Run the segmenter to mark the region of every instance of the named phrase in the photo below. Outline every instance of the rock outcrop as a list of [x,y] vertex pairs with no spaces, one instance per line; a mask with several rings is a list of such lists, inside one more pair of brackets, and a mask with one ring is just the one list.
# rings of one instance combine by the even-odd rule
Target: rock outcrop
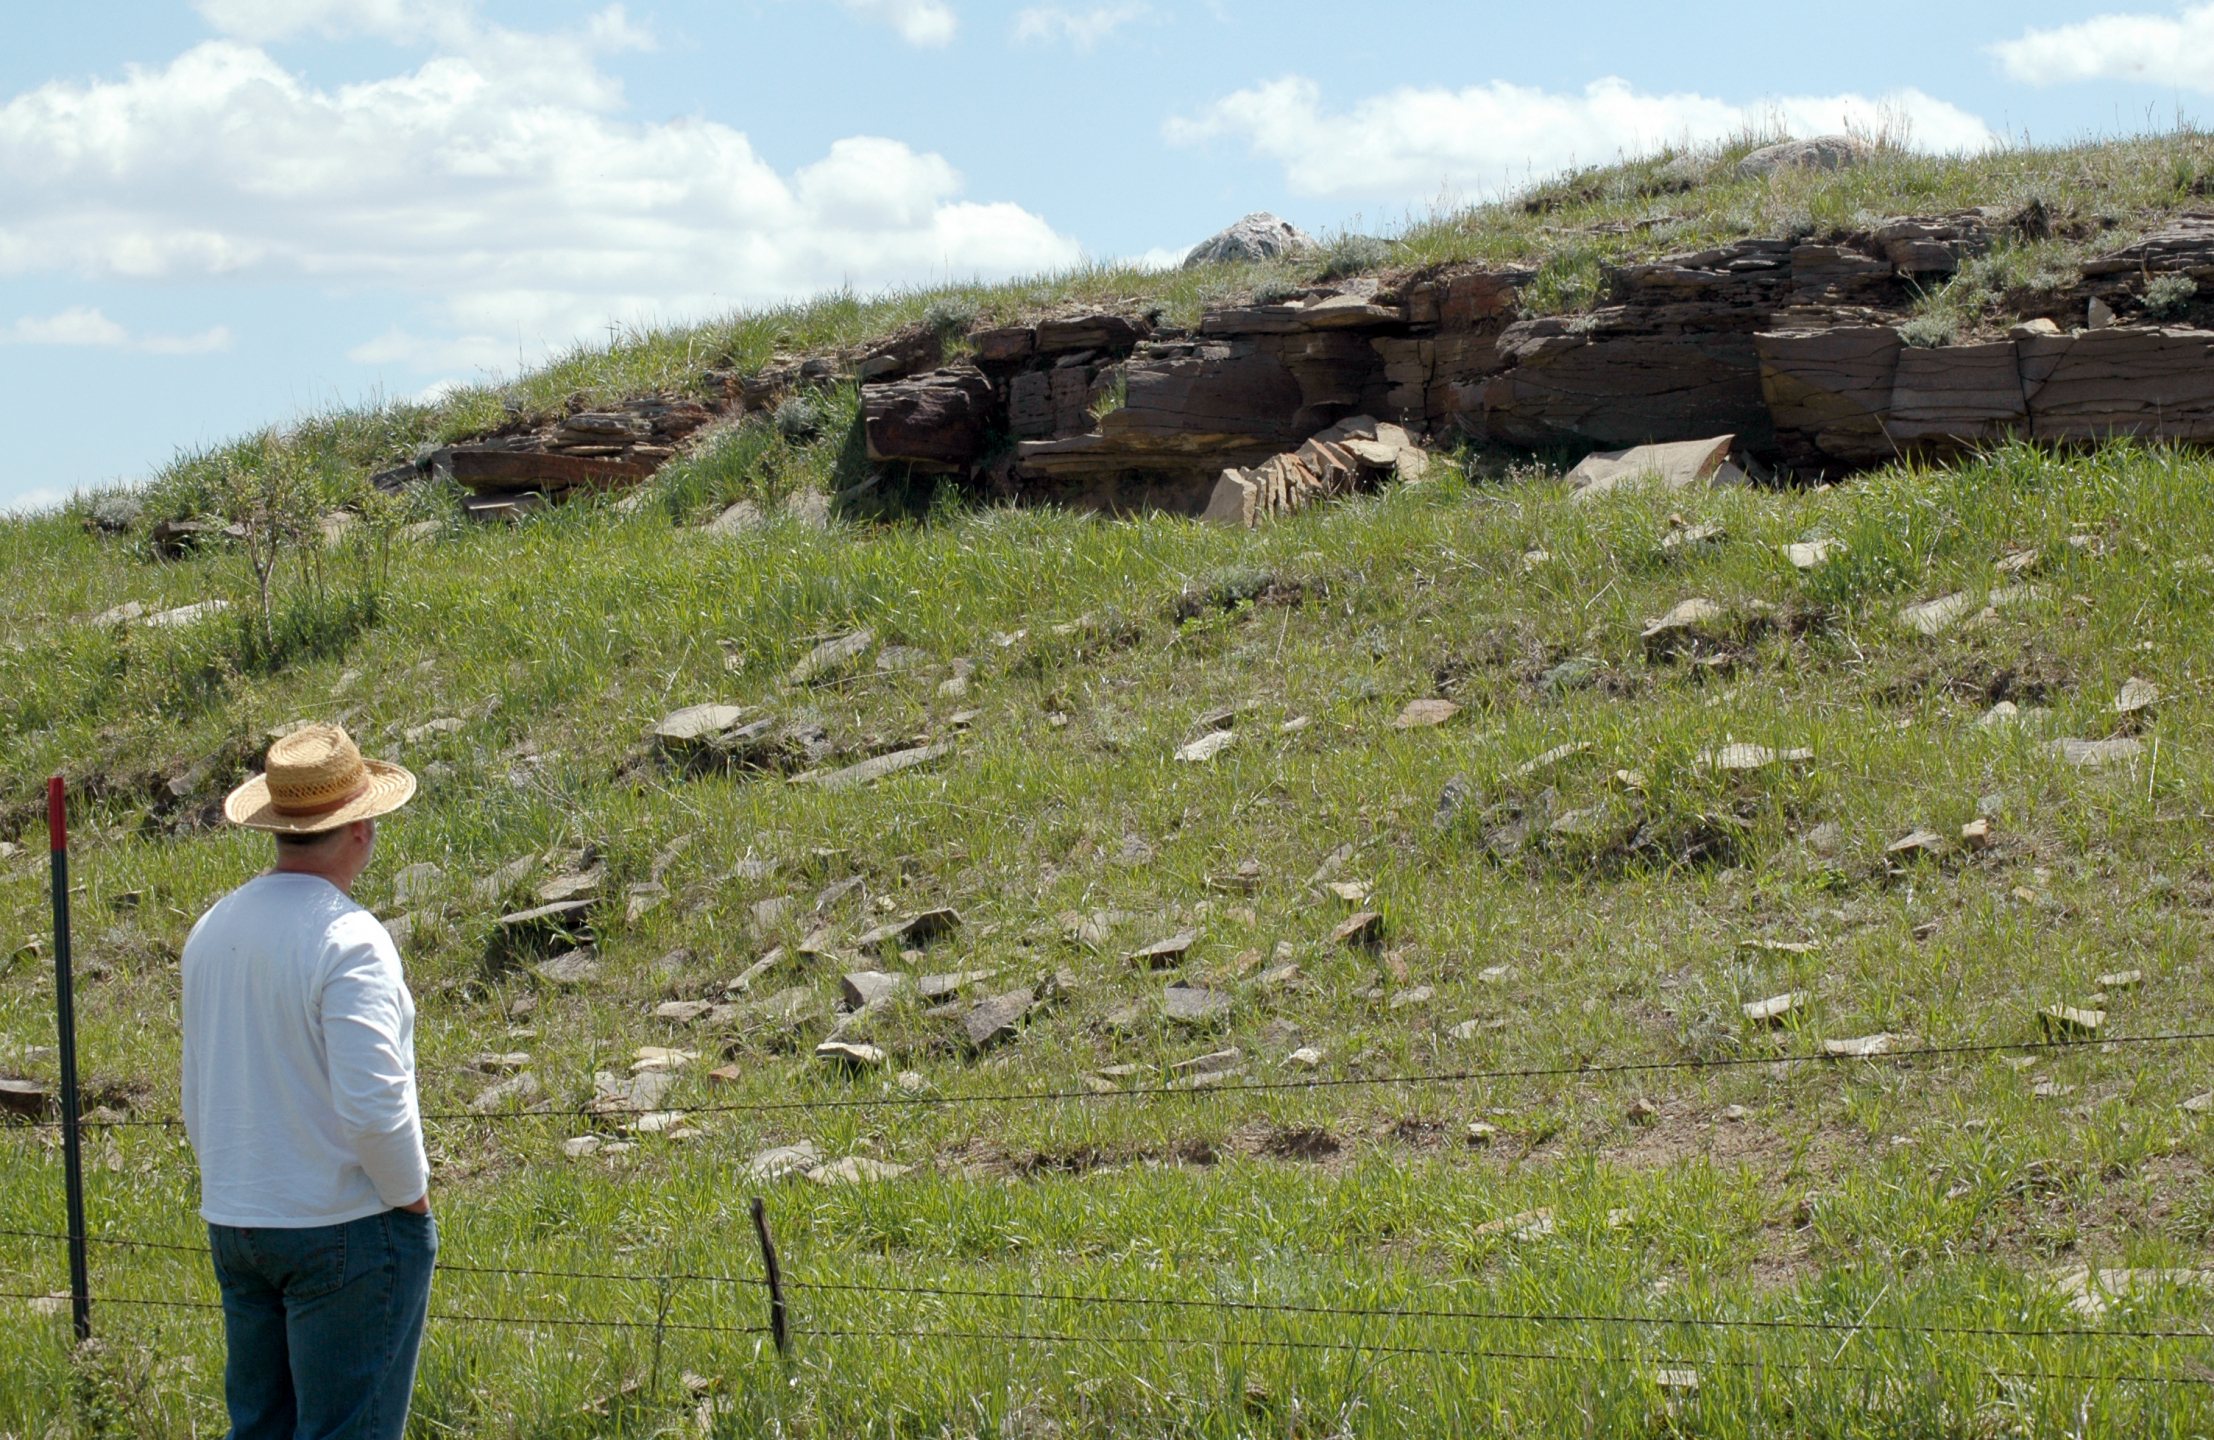
[[1789,140],[1755,150],[1738,162],[1737,174],[1740,179],[1764,177],[1781,170],[1812,170],[1835,171],[1865,163],[1874,153],[1875,148],[1868,140],[1849,134],[1837,134],[1802,140]]
[[[750,375],[707,374],[703,401],[651,398],[513,428],[431,453],[422,464],[470,487],[479,514],[515,514],[573,493],[634,484],[716,417],[776,408],[813,387],[858,381],[868,460],[949,477],[987,497],[1116,513],[1151,508],[1244,525],[1371,485],[1429,445],[1466,439],[1528,449],[1611,453],[1727,437],[1738,466],[1825,477],[1915,453],[1947,454],[2016,437],[2067,444],[2117,436],[2173,441],[2214,440],[2214,331],[2149,324],[2139,293],[2155,274],[2214,280],[2214,215],[2187,215],[2089,265],[2075,288],[2047,296],[2053,314],[1971,343],[1917,347],[1901,333],[1916,296],[1987,250],[2004,222],[1981,210],[1888,218],[1853,233],[1810,240],[1755,238],[1606,269],[1600,304],[1574,317],[1530,317],[1522,306],[1533,272],[1466,264],[1312,286],[1289,296],[1206,313],[1191,330],[1160,326],[1157,314],[1074,313],[965,335],[913,325],[871,348],[773,361]],[[1858,151],[1802,141],[1776,164],[1846,164]],[[1701,450],[1692,468],[1708,479],[1723,461]],[[2095,314],[2107,328],[2063,329]]]
[[1315,246],[1313,238],[1290,223],[1268,212],[1255,212],[1192,248],[1183,261],[1184,269],[1211,263],[1261,261],[1280,257]]

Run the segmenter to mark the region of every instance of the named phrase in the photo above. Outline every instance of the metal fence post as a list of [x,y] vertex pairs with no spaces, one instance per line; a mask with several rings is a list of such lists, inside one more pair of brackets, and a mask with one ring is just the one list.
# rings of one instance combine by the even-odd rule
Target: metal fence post
[[769,1314],[771,1334],[780,1356],[789,1356],[789,1340],[787,1312],[783,1290],[781,1272],[766,1216],[765,1203],[761,1197],[753,1197],[750,1208],[763,1257],[765,1276],[770,1299]]
[[61,776],[50,778],[48,791],[58,1044],[60,1056],[67,1220],[73,1324],[78,1342],[91,1336],[89,1289],[80,1125],[80,1102],[74,1017],[65,785]]

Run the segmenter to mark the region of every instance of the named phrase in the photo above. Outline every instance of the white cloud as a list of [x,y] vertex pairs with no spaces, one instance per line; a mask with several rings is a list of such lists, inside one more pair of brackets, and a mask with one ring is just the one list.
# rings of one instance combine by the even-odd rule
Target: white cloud
[[1452,190],[1487,194],[1576,164],[1604,163],[1671,144],[1718,140],[1754,126],[1779,125],[1801,136],[1854,128],[1899,130],[1909,122],[1914,143],[1931,150],[1981,149],[1996,138],[1978,117],[1909,89],[1874,99],[1853,95],[1786,97],[1745,106],[1693,93],[1650,95],[1615,77],[1592,82],[1581,94],[1555,93],[1498,81],[1457,91],[1405,88],[1359,101],[1347,112],[1326,112],[1317,83],[1292,75],[1230,94],[1192,118],[1172,117],[1162,131],[1171,143],[1192,144],[1219,137],[1244,137],[1254,153],[1282,163],[1292,189],[1306,195],[1412,200]]
[[2033,84],[2110,79],[2135,80],[2214,92],[2214,5],[2198,4],[2173,17],[2136,14],[2110,14],[2050,29],[2030,31],[2016,39],[1990,47],[2008,77]]
[[451,0],[289,0],[198,0],[195,9],[220,33],[252,43],[290,39],[311,32],[327,38],[369,36],[406,43],[428,36],[455,33],[455,27],[468,25],[474,5]]
[[680,320],[850,284],[863,290],[947,277],[1004,276],[1075,264],[1079,247],[1021,207],[960,200],[961,177],[945,159],[881,137],[843,138],[816,163],[782,174],[761,158],[739,130],[692,118],[644,125],[622,119],[623,91],[595,62],[613,44],[639,43],[612,10],[597,28],[535,36],[478,25],[405,74],[319,90],[256,46],[233,38],[205,42],[160,68],[130,68],[119,80],[50,83],[0,104],[0,276],[61,272],[158,280],[218,277],[392,287],[423,302],[426,311],[356,350],[439,371],[513,363],[618,323]]
[[1036,6],[1020,10],[1015,17],[1013,37],[1016,42],[1067,40],[1078,48],[1087,50],[1125,24],[1151,14],[1151,6],[1142,0],[1123,0],[1123,3],[1102,4],[1079,13],[1057,5]]
[[953,40],[957,27],[957,18],[951,7],[941,0],[840,0],[846,8],[872,21],[888,25],[910,44],[927,48],[943,48]]
[[0,344],[88,347],[149,354],[179,356],[231,350],[236,337],[228,327],[218,325],[192,336],[134,335],[96,308],[72,307],[47,318],[20,317],[0,333]]
[[72,498],[73,493],[50,487],[40,487],[21,492],[0,503],[0,514],[15,517],[29,517],[39,513],[58,509]]

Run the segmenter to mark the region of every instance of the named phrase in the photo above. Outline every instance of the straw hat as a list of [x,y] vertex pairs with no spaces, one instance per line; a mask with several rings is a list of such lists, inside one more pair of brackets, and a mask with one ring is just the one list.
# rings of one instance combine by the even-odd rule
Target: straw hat
[[396,810],[414,796],[417,777],[394,763],[364,759],[343,727],[313,723],[275,741],[268,752],[265,772],[248,780],[227,797],[223,811],[232,823],[263,831],[302,834],[318,833]]

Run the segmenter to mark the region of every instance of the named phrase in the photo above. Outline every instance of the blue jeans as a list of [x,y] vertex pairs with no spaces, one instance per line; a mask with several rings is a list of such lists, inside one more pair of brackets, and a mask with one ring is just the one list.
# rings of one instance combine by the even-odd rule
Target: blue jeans
[[436,1224],[426,1215],[390,1210],[345,1224],[297,1229],[209,1226],[214,1265],[224,1306],[228,1352],[225,1381],[232,1440],[400,1440],[406,1425],[437,1247]]

